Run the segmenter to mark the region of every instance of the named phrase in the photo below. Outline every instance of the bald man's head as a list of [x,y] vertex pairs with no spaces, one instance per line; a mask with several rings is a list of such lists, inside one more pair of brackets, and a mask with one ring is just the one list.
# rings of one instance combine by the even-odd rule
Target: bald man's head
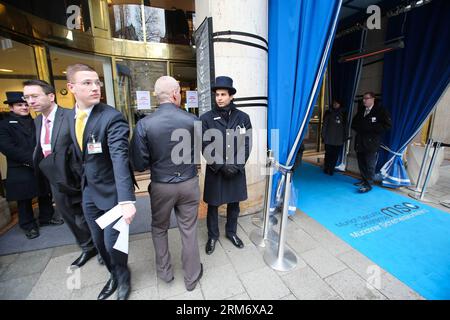
[[160,104],[167,103],[173,103],[180,107],[181,102],[180,87],[178,82],[173,78],[169,76],[163,76],[156,80],[155,87],[155,92],[158,100]]

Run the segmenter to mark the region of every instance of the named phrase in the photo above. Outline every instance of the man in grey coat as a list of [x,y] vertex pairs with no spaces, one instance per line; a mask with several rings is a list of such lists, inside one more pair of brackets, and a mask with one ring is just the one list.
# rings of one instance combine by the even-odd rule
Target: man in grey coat
[[165,282],[170,282],[175,278],[168,245],[168,231],[172,209],[174,209],[177,220],[182,242],[182,261],[185,286],[188,291],[194,290],[203,273],[203,269],[200,259],[197,236],[197,220],[200,192],[195,158],[194,141],[196,135],[195,124],[197,117],[180,109],[181,100],[180,87],[178,83],[173,77],[163,76],[158,79],[155,84],[155,91],[160,105],[156,112],[138,121],[133,136],[131,144],[131,160],[135,170],[140,171],[150,169],[151,175],[151,182],[148,188],[150,194],[152,215],[152,237],[155,250],[157,275]]

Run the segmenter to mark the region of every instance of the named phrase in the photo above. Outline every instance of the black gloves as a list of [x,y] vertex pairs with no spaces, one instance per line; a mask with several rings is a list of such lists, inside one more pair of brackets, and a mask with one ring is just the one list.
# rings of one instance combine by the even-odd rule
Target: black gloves
[[226,178],[230,178],[234,176],[240,172],[238,171],[240,171],[238,166],[233,164],[225,164],[221,169],[221,171],[222,175]]

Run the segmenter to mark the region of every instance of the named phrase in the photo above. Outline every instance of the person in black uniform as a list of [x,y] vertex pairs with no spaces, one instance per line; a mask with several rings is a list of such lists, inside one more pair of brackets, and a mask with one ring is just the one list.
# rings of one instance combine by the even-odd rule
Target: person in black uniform
[[352,122],[352,129],[356,131],[355,144],[355,150],[357,154],[358,165],[362,179],[358,182],[354,184],[359,187],[359,192],[364,193],[370,191],[372,188],[373,180],[377,159],[377,153],[381,143],[382,134],[386,131],[391,128],[391,121],[390,116],[386,110],[376,101],[374,92],[366,92],[363,96],[363,106],[359,109]]
[[[6,92],[7,100],[3,103],[9,105],[11,112],[0,123],[0,151],[6,156],[7,160],[6,197],[8,201],[17,201],[19,217],[19,225],[24,231],[27,238],[32,239],[39,236],[39,226],[52,225],[59,225],[63,223],[62,219],[54,218],[54,210],[52,204],[52,198],[44,180],[39,184],[34,172],[33,163],[33,151],[36,145],[35,132],[35,126],[29,110],[28,104],[22,99],[23,92]],[[32,199],[38,195],[39,211],[39,222],[35,221],[32,205]]]
[[[218,219],[218,207],[223,204],[227,204],[226,236],[237,248],[243,248],[244,244],[236,234],[238,217],[240,212],[239,202],[247,199],[247,191],[245,169],[245,164],[248,159],[251,149],[251,124],[249,116],[244,112],[238,110],[232,101],[236,90],[233,86],[233,81],[230,77],[220,76],[215,79],[215,83],[212,89],[215,93],[216,106],[201,116],[203,135],[203,155],[207,161],[204,190],[204,201],[208,204],[207,217],[208,239],[205,250],[207,254],[212,254],[219,236]],[[210,144],[220,146],[212,149]]]
[[323,124],[322,136],[325,146],[324,173],[329,175],[333,175],[334,171],[339,155],[342,151],[342,148],[347,138],[347,115],[341,106],[340,102],[334,99],[332,107],[327,110],[324,115]]

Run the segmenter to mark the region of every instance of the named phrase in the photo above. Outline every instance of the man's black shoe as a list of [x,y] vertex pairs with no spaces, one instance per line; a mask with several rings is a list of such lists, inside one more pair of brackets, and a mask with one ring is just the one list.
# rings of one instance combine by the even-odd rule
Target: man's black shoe
[[363,180],[361,180],[355,183],[352,184],[359,187],[364,185],[365,184]]
[[206,254],[210,255],[211,254],[214,252],[215,248],[215,247],[217,240],[215,239],[209,238],[205,248]]
[[186,288],[188,292],[189,291],[193,291],[201,278],[202,278],[203,272],[203,265],[201,264],[200,263],[201,267],[199,275],[196,280],[195,280],[191,286]]
[[25,234],[28,239],[33,239],[39,237],[40,234],[38,229],[37,228],[33,228],[27,231],[25,231]]
[[100,265],[104,265],[104,261],[100,254],[97,254],[97,258],[98,262]]
[[58,218],[53,218],[48,221],[44,222],[39,222],[39,224],[41,227],[46,226],[55,226],[64,224],[64,221],[62,219]]
[[244,246],[244,245],[240,238],[239,238],[235,235],[231,236],[227,236],[227,237],[233,244],[235,246],[239,248],[243,248]]
[[118,286],[118,291],[117,300],[127,300],[129,296],[131,291],[131,287],[129,282],[125,283]]
[[116,291],[118,284],[117,280],[111,277],[107,282],[104,287],[99,294],[97,299],[100,300],[104,300],[108,298],[110,296]]
[[70,265],[73,267],[81,267],[89,260],[96,255],[97,255],[97,251],[95,248],[88,251],[84,252]]
[[364,185],[360,187],[358,191],[361,193],[365,193],[370,191],[371,189],[372,191],[372,187],[369,185]]

